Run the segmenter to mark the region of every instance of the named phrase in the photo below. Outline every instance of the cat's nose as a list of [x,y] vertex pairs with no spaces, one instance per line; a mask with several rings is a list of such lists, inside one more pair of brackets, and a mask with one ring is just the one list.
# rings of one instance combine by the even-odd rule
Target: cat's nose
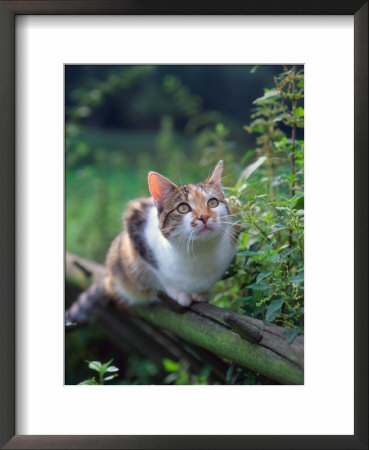
[[206,225],[209,218],[209,216],[205,214],[202,214],[198,219],[200,220]]

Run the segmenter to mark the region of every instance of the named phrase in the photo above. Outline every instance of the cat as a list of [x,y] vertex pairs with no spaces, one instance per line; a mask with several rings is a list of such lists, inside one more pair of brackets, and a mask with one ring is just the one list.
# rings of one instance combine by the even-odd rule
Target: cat
[[157,291],[163,291],[183,307],[188,307],[193,302],[205,302],[209,300],[210,289],[220,279],[234,258],[238,231],[232,220],[232,216],[221,185],[223,162],[219,161],[211,175],[204,182],[196,184],[177,185],[157,172],[149,172],[148,183],[151,198],[141,198],[129,202],[123,217],[124,229],[112,243],[106,257],[106,276],[83,293],[67,312],[67,321],[82,322],[86,320],[94,302],[99,302],[104,295],[126,304],[150,302],[156,298]]

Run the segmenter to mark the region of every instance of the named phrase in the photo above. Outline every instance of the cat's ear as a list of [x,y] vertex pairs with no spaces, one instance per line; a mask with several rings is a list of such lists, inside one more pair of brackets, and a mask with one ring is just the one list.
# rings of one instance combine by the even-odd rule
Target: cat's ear
[[148,183],[150,192],[152,196],[157,207],[162,207],[164,203],[165,199],[170,193],[173,190],[177,188],[177,186],[169,180],[163,176],[158,173],[154,172],[149,172],[148,179]]
[[207,182],[210,184],[214,184],[220,186],[221,182],[221,177],[223,169],[223,162],[221,159],[217,164],[211,176],[208,178]]

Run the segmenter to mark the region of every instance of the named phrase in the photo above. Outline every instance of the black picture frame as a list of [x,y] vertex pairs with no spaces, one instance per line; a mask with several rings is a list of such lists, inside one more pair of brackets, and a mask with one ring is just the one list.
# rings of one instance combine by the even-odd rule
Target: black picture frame
[[[33,0],[0,1],[0,299],[0,445],[7,449],[49,449],[53,448],[76,449],[108,448],[113,449],[151,449],[155,448],[170,449],[217,449],[221,448],[234,449],[368,449],[368,210],[368,1],[362,0],[171,0]],[[21,14],[131,14],[166,15],[170,14],[205,15],[293,15],[354,15],[355,63],[355,79],[354,101],[355,128],[354,132],[355,196],[354,282],[355,351],[354,398],[355,402],[354,435],[346,436],[136,436],[129,435],[123,436],[15,436],[15,296],[16,290],[15,267],[15,162],[15,17]]]

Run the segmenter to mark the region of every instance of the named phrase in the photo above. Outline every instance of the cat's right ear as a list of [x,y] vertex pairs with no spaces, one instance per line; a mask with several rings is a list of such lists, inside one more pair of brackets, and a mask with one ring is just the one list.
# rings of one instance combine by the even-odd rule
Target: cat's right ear
[[164,202],[166,198],[170,193],[173,190],[177,188],[177,186],[169,180],[163,176],[158,173],[154,172],[149,172],[148,177],[148,183],[150,192],[154,200],[155,205],[160,208],[163,207]]
[[223,162],[221,159],[217,164],[211,176],[207,180],[209,184],[214,184],[220,186],[221,184],[221,177],[223,169]]

